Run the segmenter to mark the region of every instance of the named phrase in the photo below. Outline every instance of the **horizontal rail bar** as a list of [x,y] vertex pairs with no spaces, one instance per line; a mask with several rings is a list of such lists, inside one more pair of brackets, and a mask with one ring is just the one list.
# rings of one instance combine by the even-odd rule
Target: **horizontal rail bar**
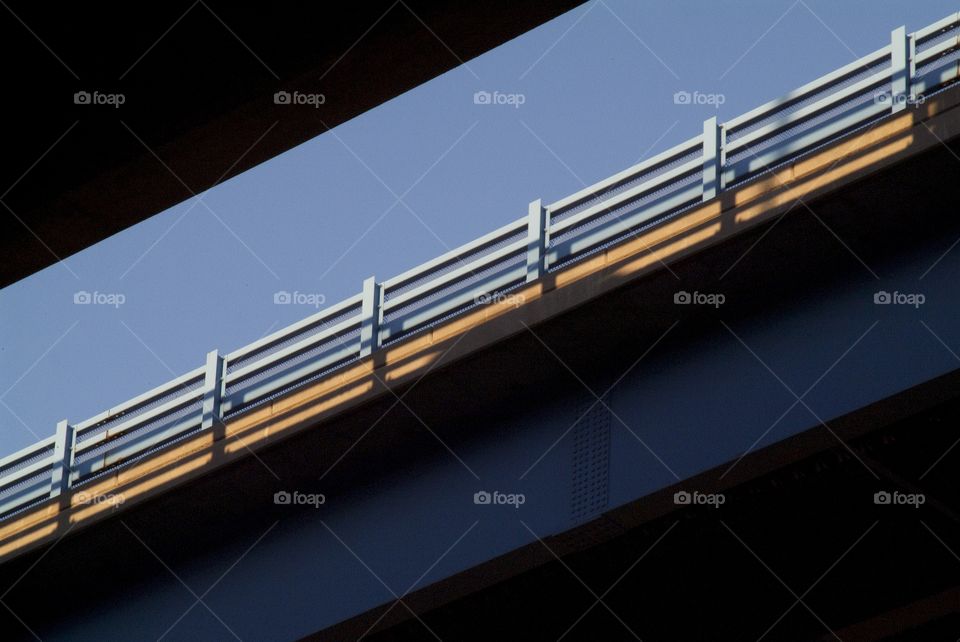
[[914,32],[915,44],[920,45],[954,28],[960,27],[960,12],[957,12]]
[[174,398],[148,411],[129,419],[82,442],[78,441],[74,447],[74,453],[78,455],[97,447],[102,444],[117,438],[140,427],[160,419],[165,415],[172,414],[185,407],[200,401],[203,395],[204,390],[197,390]]
[[12,454],[0,459],[0,470],[17,465],[34,457],[46,450],[53,450],[55,439],[53,435],[36,443],[26,447]]
[[468,291],[452,293],[443,299],[441,303],[436,302],[429,306],[415,311],[410,315],[395,319],[381,326],[382,340],[386,340],[399,334],[414,330],[463,306],[480,296],[492,293],[503,287],[516,283],[525,282],[527,266],[523,264],[488,276]]
[[431,272],[441,270],[462,260],[462,256],[476,253],[495,245],[514,235],[527,232],[527,218],[523,217],[507,224],[469,243],[454,249],[434,259],[383,282],[384,292],[401,288],[419,280]]
[[164,428],[158,427],[150,431],[140,438],[113,449],[108,450],[101,455],[92,457],[87,461],[74,465],[74,471],[70,478],[76,481],[81,481],[90,476],[117,465],[121,464],[139,454],[178,436],[192,431],[201,425],[201,417],[199,413],[182,418],[173,425]]
[[328,341],[334,340],[347,333],[359,328],[361,323],[361,318],[359,314],[357,316],[345,320],[327,329],[323,332],[303,339],[277,352],[253,362],[245,366],[227,374],[224,380],[227,385],[234,385],[252,376],[276,366],[279,362],[292,358]]
[[[53,463],[52,456],[38,461],[32,464],[0,478],[0,491],[16,484],[35,475],[40,472],[50,470]],[[45,478],[44,483],[49,483]]]
[[49,497],[50,489],[50,479],[43,479],[35,484],[36,488],[28,491],[21,490],[18,494],[0,504],[0,515],[16,510],[42,498]]
[[520,252],[525,252],[528,246],[528,239],[524,237],[489,254],[485,255],[450,272],[444,274],[413,289],[389,299],[384,303],[383,308],[385,313],[416,301],[442,290],[452,282],[463,277],[482,270]]
[[585,224],[590,220],[613,210],[632,200],[645,196],[667,186],[671,183],[693,175],[702,170],[703,160],[698,157],[671,170],[671,171],[616,195],[555,224],[550,227],[550,235],[556,236],[574,227]]
[[299,381],[336,364],[359,355],[359,342],[351,341],[341,346],[336,352],[328,353],[323,357],[318,356],[297,367],[281,373],[276,373],[269,378],[244,390],[233,392],[225,396],[221,403],[223,413],[239,410]]
[[922,52],[918,52],[915,58],[915,66],[920,67],[935,61],[936,59],[950,54],[960,48],[960,34],[946,39],[927,49]]
[[960,76],[960,60],[947,67],[930,71],[920,77],[915,79],[912,86],[912,91],[918,95],[923,95],[928,93],[957,80]]
[[79,436],[99,424],[127,413],[168,394],[176,389],[196,380],[202,381],[204,374],[204,367],[199,367],[119,405],[98,414],[76,425],[75,430]]
[[752,146],[785,130],[803,123],[827,112],[848,99],[887,83],[890,79],[889,73],[885,71],[872,75],[791,113],[783,119],[752,131],[726,144],[727,155],[732,154],[745,147]]
[[771,168],[778,163],[799,155],[826,140],[841,136],[873,118],[890,112],[889,103],[871,101],[850,112],[832,119],[830,125],[823,125],[788,139],[761,153],[743,159],[724,169],[725,184],[730,184]]
[[569,196],[548,205],[547,208],[554,216],[583,202],[635,179],[642,174],[669,164],[698,150],[703,142],[701,134],[637,164],[610,177],[583,189]]
[[867,68],[871,67],[890,55],[890,44],[879,49],[813,81],[777,99],[771,101],[724,123],[728,136],[739,130],[761,121],[773,114],[804,100],[828,87],[842,82],[861,73]]
[[698,183],[676,193],[667,194],[657,201],[639,209],[636,212],[613,219],[595,228],[573,237],[553,246],[547,253],[547,262],[550,267],[568,258],[594,248],[657,216],[701,200],[702,192],[702,185]]
[[228,364],[233,361],[247,358],[253,353],[266,349],[284,341],[295,335],[342,313],[352,307],[356,306],[358,315],[362,296],[358,293],[344,300],[291,325],[275,332],[259,340],[235,350],[224,357]]

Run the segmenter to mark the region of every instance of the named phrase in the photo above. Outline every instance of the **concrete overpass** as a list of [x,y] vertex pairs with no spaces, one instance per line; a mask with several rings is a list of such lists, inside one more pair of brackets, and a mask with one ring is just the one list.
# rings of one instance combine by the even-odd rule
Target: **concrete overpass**
[[210,353],[205,367],[87,421],[61,424],[56,437],[0,462],[8,516],[0,525],[0,579],[4,635],[55,639],[356,639],[447,639],[505,637],[592,639],[940,639],[957,632],[960,613],[956,458],[960,337],[955,283],[960,270],[956,189],[960,146],[960,88],[955,86],[958,15],[911,35],[894,30],[890,46],[729,123],[711,122],[692,140],[555,204],[531,203],[528,217],[389,281],[367,280],[359,295],[233,354]]

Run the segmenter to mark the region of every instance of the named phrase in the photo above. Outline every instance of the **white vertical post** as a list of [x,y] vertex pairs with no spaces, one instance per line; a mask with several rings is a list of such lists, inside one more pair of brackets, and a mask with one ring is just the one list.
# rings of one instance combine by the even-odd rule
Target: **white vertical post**
[[74,429],[66,419],[57,423],[53,453],[50,497],[57,497],[65,493],[69,487],[73,459]]
[[214,429],[214,439],[221,439],[224,435],[224,426],[221,413],[221,402],[222,394],[224,361],[216,349],[207,354],[205,370],[203,403],[202,408],[202,430]]
[[546,209],[542,204],[541,198],[529,203],[528,216],[527,270],[526,281],[530,282],[540,277],[545,271],[545,253],[547,238],[547,214]]
[[914,96],[913,87],[913,83],[917,76],[916,71],[916,43],[914,35],[913,33],[907,35],[908,42],[907,47],[907,88],[908,94],[912,97]]
[[906,32],[905,27],[901,26],[891,32],[891,112],[896,113],[904,109],[910,94],[911,84],[911,65],[913,58],[911,51],[912,38]]
[[360,357],[369,356],[373,351],[379,348],[379,329],[381,317],[382,285],[376,282],[375,277],[370,277],[363,282],[361,310],[360,347]]
[[722,178],[723,132],[715,116],[704,122],[703,137],[703,170],[702,183],[703,189],[702,200],[706,201],[715,197],[722,189]]

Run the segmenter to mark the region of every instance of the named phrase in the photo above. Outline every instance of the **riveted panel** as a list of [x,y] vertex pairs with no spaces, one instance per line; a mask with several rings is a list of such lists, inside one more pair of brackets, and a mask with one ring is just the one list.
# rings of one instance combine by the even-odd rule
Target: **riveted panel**
[[604,405],[591,398],[578,405],[575,418],[579,418],[571,434],[573,445],[572,453],[571,518],[574,524],[584,522],[601,513],[608,507],[608,488],[610,433],[610,413]]

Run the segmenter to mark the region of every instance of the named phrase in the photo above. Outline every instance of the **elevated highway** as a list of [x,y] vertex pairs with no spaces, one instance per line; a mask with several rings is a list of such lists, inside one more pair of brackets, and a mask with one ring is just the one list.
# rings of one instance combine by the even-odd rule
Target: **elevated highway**
[[[85,422],[61,424],[57,438],[1,463],[23,482],[0,529],[3,632],[46,639],[485,639],[498,635],[539,639],[947,639],[960,623],[957,421],[960,398],[956,176],[960,176],[960,91],[955,60],[918,74],[921,44],[955,52],[959,18],[954,16],[914,35],[895,31],[890,45],[865,63],[886,65],[882,84],[846,70],[729,123],[709,122],[694,140],[556,204],[534,202],[520,222],[395,279],[366,281],[360,296],[228,356],[213,352],[198,371]],[[804,108],[861,82],[860,91],[893,88],[891,98]],[[898,73],[907,68],[905,87],[914,98],[896,105]],[[736,146],[736,128],[769,129]],[[790,129],[826,114],[813,128]]]

